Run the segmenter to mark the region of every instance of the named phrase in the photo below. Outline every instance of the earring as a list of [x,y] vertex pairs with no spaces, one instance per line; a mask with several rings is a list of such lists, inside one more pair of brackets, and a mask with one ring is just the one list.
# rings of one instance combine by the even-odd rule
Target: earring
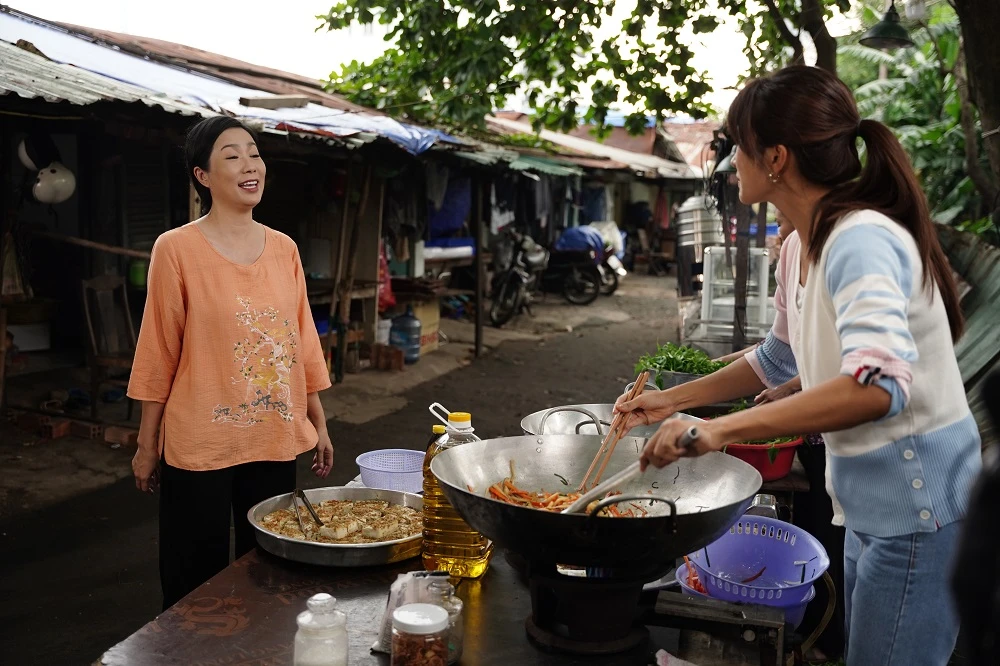
[[772,173],[774,172],[769,172],[768,177],[771,183],[773,184],[777,184],[780,180],[780,176],[776,176]]

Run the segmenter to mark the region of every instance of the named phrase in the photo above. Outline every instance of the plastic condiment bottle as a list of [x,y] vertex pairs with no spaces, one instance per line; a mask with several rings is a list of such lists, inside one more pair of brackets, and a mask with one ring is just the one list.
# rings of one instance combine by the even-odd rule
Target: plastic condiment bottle
[[393,612],[392,633],[391,666],[446,666],[448,658],[448,612],[438,605],[417,603],[401,606]]
[[423,525],[424,534],[422,559],[425,569],[431,571],[446,571],[453,577],[478,578],[487,571],[493,550],[492,542],[469,526],[448,502],[430,468],[431,462],[436,455],[451,448],[478,441],[473,428],[471,414],[464,412],[450,412],[448,416],[447,432],[434,442],[427,451],[424,462]]
[[298,630],[295,636],[293,666],[348,666],[348,639],[346,627],[346,615],[336,607],[337,603],[335,598],[325,592],[311,596],[307,602],[307,610],[299,614],[297,618]]
[[464,604],[461,598],[455,595],[455,587],[446,579],[441,580],[434,580],[428,584],[428,592],[431,597],[431,602],[444,608],[448,613],[449,620],[448,635],[448,664],[457,664],[462,656],[464,641],[464,624],[462,613]]

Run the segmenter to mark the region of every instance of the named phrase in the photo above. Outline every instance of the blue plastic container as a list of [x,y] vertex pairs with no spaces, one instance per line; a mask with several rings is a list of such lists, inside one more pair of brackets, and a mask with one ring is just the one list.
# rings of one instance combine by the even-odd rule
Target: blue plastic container
[[404,357],[407,364],[416,363],[420,357],[422,323],[415,317],[411,306],[407,306],[406,313],[393,319],[389,337],[389,345],[404,350]]
[[801,602],[809,594],[813,584],[829,568],[830,560],[823,546],[809,533],[789,523],[761,516],[745,515],[715,542],[689,555],[690,562],[711,597],[727,601],[736,601],[786,607]]

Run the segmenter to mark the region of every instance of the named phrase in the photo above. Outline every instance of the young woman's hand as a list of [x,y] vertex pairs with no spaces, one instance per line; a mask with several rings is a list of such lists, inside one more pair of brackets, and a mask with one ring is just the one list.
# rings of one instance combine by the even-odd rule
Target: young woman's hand
[[699,456],[709,452],[722,449],[722,445],[712,428],[712,423],[697,423],[698,437],[690,448],[686,449],[681,446],[681,440],[684,435],[692,426],[692,421],[677,419],[673,419],[664,422],[647,442],[640,459],[641,466],[644,471],[648,465],[661,468],[685,456]]
[[613,411],[626,415],[626,431],[639,426],[654,424],[667,418],[677,411],[668,391],[649,391],[630,401],[626,400],[626,395],[619,396]]
[[325,429],[320,432],[311,469],[318,478],[326,478],[332,470],[334,457],[334,449],[328,432]]

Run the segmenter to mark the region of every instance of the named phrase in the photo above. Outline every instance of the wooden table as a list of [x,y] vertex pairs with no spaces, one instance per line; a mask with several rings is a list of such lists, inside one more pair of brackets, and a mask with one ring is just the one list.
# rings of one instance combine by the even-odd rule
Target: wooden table
[[[297,614],[305,609],[305,601],[315,593],[326,592],[338,598],[338,606],[347,614],[351,665],[388,665],[388,656],[370,653],[386,605],[389,587],[399,573],[422,568],[418,559],[382,567],[347,569],[325,568],[286,561],[257,549],[233,564],[125,640],[107,651],[93,666],[147,665],[222,666],[276,666],[291,665]],[[666,634],[654,628],[651,643],[619,656],[587,658],[543,653],[527,642],[523,621],[532,613],[528,588],[501,553],[497,553],[486,576],[477,581],[462,581],[457,592],[464,602],[465,644],[462,666],[506,666],[514,664],[640,666],[654,663],[653,655],[659,646],[676,652],[676,633]],[[798,461],[789,477],[763,486],[761,491],[785,495],[809,489]]]
[[[347,615],[351,665],[388,665],[388,656],[370,653],[386,605],[389,587],[397,574],[422,568],[418,559],[378,568],[341,569],[317,567],[285,561],[257,549],[233,564],[101,657],[96,666],[144,665],[227,666],[275,666],[291,664],[297,613],[304,611],[307,598],[324,591],[336,597],[339,606]],[[544,654],[527,642],[523,622],[531,613],[529,590],[502,554],[497,552],[486,575],[478,581],[462,581],[457,590],[464,603],[465,642],[461,666],[507,666],[515,664],[641,666],[654,663],[652,656],[657,648],[652,644],[612,657],[585,658]]]

